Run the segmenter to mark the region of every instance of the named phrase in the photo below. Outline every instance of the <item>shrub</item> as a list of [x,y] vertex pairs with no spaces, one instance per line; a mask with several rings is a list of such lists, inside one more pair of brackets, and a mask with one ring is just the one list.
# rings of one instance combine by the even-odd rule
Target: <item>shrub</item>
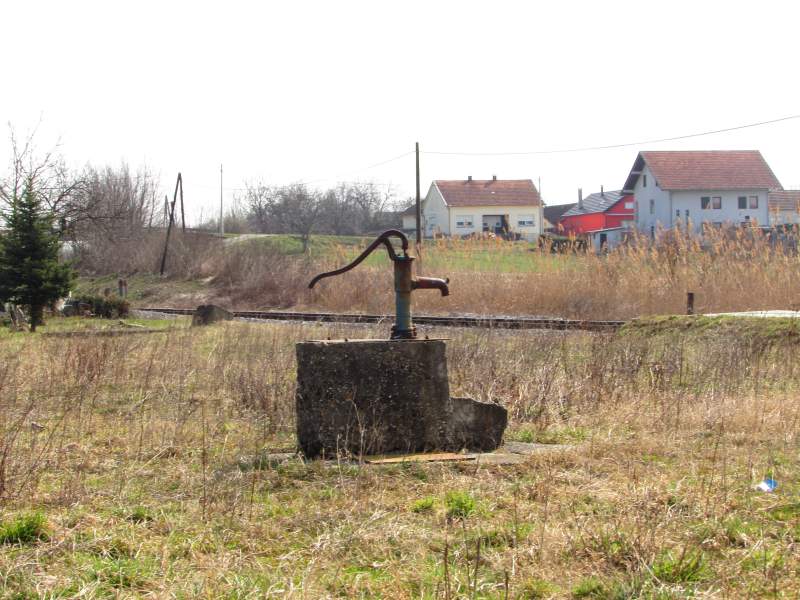
[[46,531],[46,521],[44,515],[40,512],[25,514],[18,515],[13,521],[6,523],[0,523],[0,544],[26,544],[47,539]]
[[559,590],[555,585],[545,580],[536,577],[529,579],[523,584],[520,598],[535,600],[549,598],[555,595]]
[[652,565],[652,574],[659,582],[677,584],[698,582],[708,578],[710,574],[707,563],[702,552],[689,551],[676,558],[670,553],[665,554]]
[[575,585],[571,592],[571,596],[576,599],[582,599],[586,598],[591,599],[602,599],[608,597],[608,591],[602,581],[595,577],[589,577],[583,579]]
[[104,297],[92,295],[83,295],[74,299],[81,303],[90,305],[93,314],[100,317],[107,318],[119,318],[128,316],[130,311],[130,305],[127,300],[114,296]]
[[446,494],[445,503],[448,518],[466,518],[474,512],[476,505],[474,498],[469,493],[460,491],[451,491]]
[[433,509],[435,502],[435,498],[428,496],[417,500],[412,504],[411,509],[412,512],[417,513],[427,512]]

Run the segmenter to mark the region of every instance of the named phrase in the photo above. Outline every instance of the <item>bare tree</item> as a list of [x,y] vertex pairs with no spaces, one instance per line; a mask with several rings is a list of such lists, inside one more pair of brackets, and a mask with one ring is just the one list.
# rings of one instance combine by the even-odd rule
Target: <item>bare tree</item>
[[248,219],[252,230],[263,233],[285,233],[299,235],[303,245],[303,253],[308,250],[311,235],[318,227],[322,212],[323,194],[302,184],[297,184],[281,187],[270,187],[260,183],[248,184],[244,199],[248,212]]
[[144,229],[152,227],[154,223],[160,223],[162,207],[157,185],[151,172],[145,166],[133,173],[127,164],[122,163],[117,169],[109,166],[99,169],[88,165],[83,174],[83,192],[80,204],[86,216],[76,224],[82,234],[100,233],[113,238],[135,236]]
[[56,223],[64,230],[67,224],[88,217],[87,208],[84,201],[85,181],[82,176],[71,171],[57,151],[59,146],[43,154],[37,152],[34,144],[36,128],[21,142],[10,123],[9,128],[12,159],[8,174],[0,179],[0,202],[8,208],[14,199],[20,197],[26,183],[33,186],[32,192],[39,198],[43,206],[53,217]]
[[311,234],[318,225],[321,205],[321,193],[309,189],[303,184],[295,184],[290,186],[279,188],[277,195],[274,215],[279,226],[284,232],[298,234],[302,241],[304,253],[308,251]]
[[254,183],[245,183],[246,187],[244,197],[237,199],[245,206],[248,224],[253,231],[259,233],[272,233],[276,232],[276,223],[273,217],[273,209],[275,202],[275,188],[270,187],[260,182]]

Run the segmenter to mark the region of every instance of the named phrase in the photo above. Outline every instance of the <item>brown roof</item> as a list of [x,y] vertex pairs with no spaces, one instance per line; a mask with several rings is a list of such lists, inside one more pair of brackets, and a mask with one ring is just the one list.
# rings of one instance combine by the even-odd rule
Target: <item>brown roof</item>
[[781,185],[759,151],[640,151],[624,190],[631,190],[644,163],[649,167],[661,188],[668,190],[692,190],[781,189]]
[[768,206],[770,211],[785,211],[800,212],[800,190],[781,190],[768,193]]
[[459,207],[468,206],[541,206],[541,197],[531,179],[519,180],[492,180],[437,180],[433,183],[438,187],[447,205]]

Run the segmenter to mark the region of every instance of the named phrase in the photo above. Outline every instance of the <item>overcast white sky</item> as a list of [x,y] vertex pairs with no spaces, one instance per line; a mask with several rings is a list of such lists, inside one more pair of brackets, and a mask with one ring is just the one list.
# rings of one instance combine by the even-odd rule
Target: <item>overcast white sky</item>
[[[41,120],[38,146],[46,150],[60,138],[61,150],[71,164],[145,164],[159,174],[164,190],[172,188],[177,171],[183,172],[187,202],[196,218],[218,206],[219,164],[225,163],[226,202],[247,179],[279,184],[303,180],[323,187],[341,180],[371,180],[393,186],[402,197],[414,194],[414,166],[412,154],[370,170],[364,168],[412,150],[416,140],[424,151],[489,152],[535,151],[612,144],[673,136],[800,114],[800,80],[798,76],[800,2],[677,2],[472,2],[468,1],[336,2],[26,2],[4,2],[0,53],[3,70],[0,116],[23,134]],[[543,196],[548,205],[574,201],[579,186],[586,192],[620,188],[639,149],[760,149],[785,187],[800,187],[800,119],[702,138],[611,150],[550,155],[465,157],[422,154],[422,195],[434,178],[541,178]],[[7,164],[8,143],[2,143],[0,157]]]

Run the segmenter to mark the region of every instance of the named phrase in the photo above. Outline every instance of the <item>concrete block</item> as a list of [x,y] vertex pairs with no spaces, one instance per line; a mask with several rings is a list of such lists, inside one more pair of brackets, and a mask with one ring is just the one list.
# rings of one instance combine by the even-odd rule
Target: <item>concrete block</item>
[[193,326],[209,325],[221,321],[233,320],[233,314],[221,307],[214,305],[200,305],[195,310],[193,314],[192,323]]
[[336,340],[297,343],[297,385],[296,402],[298,443],[306,457],[337,454],[344,451],[359,455],[437,450],[456,451],[464,448],[482,451],[495,448],[500,444],[506,423],[506,412],[501,406],[465,399],[450,399],[444,340],[440,340]]

